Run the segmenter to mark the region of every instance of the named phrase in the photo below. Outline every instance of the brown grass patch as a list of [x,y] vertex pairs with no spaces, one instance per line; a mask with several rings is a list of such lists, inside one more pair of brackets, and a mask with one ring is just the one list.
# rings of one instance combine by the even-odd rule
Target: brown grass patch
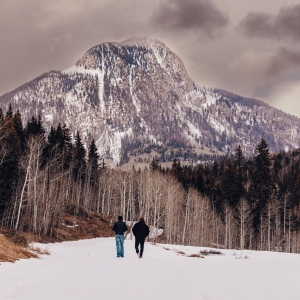
[[190,257],[201,258],[205,258],[206,257],[196,254],[192,254],[187,256]]
[[57,222],[50,232],[48,236],[42,237],[36,237],[35,240],[36,242],[49,243],[53,242],[72,241],[84,239],[88,239],[100,237],[111,237],[116,234],[110,229],[111,222],[111,218],[103,215],[95,213],[84,208],[80,207],[78,213],[75,213],[75,208],[72,206],[68,208],[68,212],[62,215],[59,222]]
[[3,234],[0,234],[0,262],[14,262],[19,259],[38,258],[37,254],[33,253],[32,252],[27,250],[23,247],[15,244],[9,240],[5,238]]
[[186,255],[186,253],[182,251],[175,251],[179,254],[182,255]]
[[7,239],[13,243],[19,246],[26,247],[30,246],[29,245],[33,240],[33,234],[31,234],[16,230],[12,229],[6,229],[4,228],[0,230],[0,234],[3,234],[5,237]]
[[47,250],[43,250],[37,247],[29,246],[31,242],[51,243],[56,242],[81,240],[82,239],[89,239],[99,237],[111,237],[116,234],[110,228],[112,222],[110,217],[92,212],[82,207],[77,210],[75,205],[67,206],[67,212],[62,214],[59,221],[55,223],[53,227],[47,236],[40,237],[31,233],[7,229],[4,228],[0,230],[0,262],[8,261],[10,263],[22,258],[38,257],[38,255],[49,254],[51,253]]

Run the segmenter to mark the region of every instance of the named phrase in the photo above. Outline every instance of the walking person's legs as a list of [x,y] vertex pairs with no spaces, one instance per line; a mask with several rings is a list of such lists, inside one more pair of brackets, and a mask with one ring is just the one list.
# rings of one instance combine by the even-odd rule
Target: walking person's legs
[[123,257],[124,257],[124,235],[120,235],[119,239],[120,237],[120,256]]
[[143,256],[144,248],[145,239],[142,239],[139,241],[140,245],[140,257],[142,257]]
[[117,234],[115,236],[116,243],[117,257],[121,257],[121,241],[120,236],[121,235]]
[[135,240],[135,246],[136,252],[138,255],[139,251],[139,242],[137,238]]
[[143,254],[144,249],[144,245],[145,239],[137,239],[137,237],[135,241],[135,246],[136,252],[139,256],[141,259]]

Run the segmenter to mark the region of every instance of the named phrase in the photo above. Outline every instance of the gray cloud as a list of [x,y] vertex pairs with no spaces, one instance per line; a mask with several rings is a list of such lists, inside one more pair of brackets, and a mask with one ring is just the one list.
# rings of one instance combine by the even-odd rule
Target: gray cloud
[[145,27],[151,12],[151,3],[147,1],[143,3],[139,0],[124,0],[120,1],[114,0],[89,0],[87,5],[87,0],[49,0],[45,2],[37,0],[1,0],[0,21],[0,94],[7,92],[41,74],[50,70],[62,70],[71,66],[91,47],[106,41],[119,41],[137,35],[149,35],[149,30]]
[[283,7],[280,9],[277,15],[268,14],[259,12],[252,12],[247,15],[241,22],[241,26],[244,33],[249,36],[256,37],[278,39],[291,39],[299,42],[300,36],[300,4]]
[[166,1],[162,1],[154,13],[151,23],[156,25],[161,30],[167,30],[176,33],[180,30],[181,31],[198,30],[199,32],[208,36],[213,36],[222,28],[228,24],[228,16],[219,10],[213,2],[206,0],[188,0],[184,1],[180,0],[168,0]]
[[291,69],[295,69],[300,67],[300,51],[296,50],[289,49],[285,47],[281,47],[271,59],[270,64],[270,65],[266,71],[266,75],[269,76],[277,76],[281,73],[287,70]]
[[[7,92],[41,74],[53,69],[62,70],[71,66],[90,48],[98,44],[109,41],[121,41],[136,36],[146,36],[161,39],[187,63],[190,54],[186,49],[186,45],[195,43],[198,36],[198,32],[192,37],[185,34],[188,30],[193,29],[212,35],[219,28],[227,23],[227,18],[210,2],[205,1],[189,0],[184,1],[156,0],[149,1],[145,0],[89,0],[87,5],[87,0],[49,0],[45,2],[37,0],[1,0],[0,21],[0,94]],[[174,32],[180,36],[180,40],[174,38]],[[168,25],[175,28],[167,30]],[[173,18],[176,22],[172,23]]]
[[[7,92],[43,73],[52,70],[63,70],[72,66],[89,48],[104,42],[125,40],[137,36],[144,36],[160,39],[181,58],[193,80],[201,85],[222,88],[246,96],[255,97],[272,102],[272,97],[266,98],[282,82],[293,82],[293,86],[300,82],[300,75],[297,50],[294,43],[289,43],[285,50],[277,50],[278,44],[276,39],[271,40],[267,38],[258,40],[246,39],[233,30],[243,16],[255,9],[267,12],[257,24],[265,24],[263,20],[273,24],[281,7],[293,3],[294,0],[264,0],[253,0],[244,2],[239,0],[215,0],[211,2],[203,0],[100,0],[49,0],[45,1],[35,0],[0,0],[0,94]],[[263,25],[265,37],[269,35],[269,25]],[[288,21],[294,21],[289,8]],[[226,34],[218,35],[226,25]],[[295,12],[300,16],[297,5]],[[271,14],[277,12],[276,16]]]

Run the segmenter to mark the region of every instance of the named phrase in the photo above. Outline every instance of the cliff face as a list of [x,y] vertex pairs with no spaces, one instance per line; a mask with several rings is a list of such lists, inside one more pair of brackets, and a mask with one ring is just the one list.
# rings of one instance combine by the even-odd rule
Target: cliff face
[[206,89],[195,84],[189,76],[180,58],[160,41],[146,38],[135,38],[119,43],[104,43],[92,48],[70,68],[64,71],[51,71],[16,89],[0,97],[0,102],[4,110],[11,102],[14,110],[20,109],[23,119],[27,120],[33,115],[41,115],[46,128],[59,123],[65,123],[74,135],[77,128],[87,144],[94,138],[101,156],[112,159],[116,164],[125,150],[129,154],[139,149],[140,155],[144,145],[176,146],[193,144],[216,148],[224,152],[233,151],[238,144],[242,144],[245,151],[251,153],[261,138],[265,138],[274,152],[282,149],[299,147],[300,141],[298,136],[300,120],[275,109],[260,101],[245,98],[220,90]]

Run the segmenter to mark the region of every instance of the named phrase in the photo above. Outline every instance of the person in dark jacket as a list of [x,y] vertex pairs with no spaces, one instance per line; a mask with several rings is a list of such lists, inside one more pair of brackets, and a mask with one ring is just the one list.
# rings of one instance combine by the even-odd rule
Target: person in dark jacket
[[[137,223],[133,226],[132,231],[135,237],[135,248],[139,258],[142,258],[144,250],[144,245],[146,237],[150,234],[149,228],[145,223],[144,219],[142,218],[140,218],[138,223]],[[139,247],[140,245],[140,249],[139,251]]]
[[113,226],[112,230],[115,231],[115,236],[117,253],[117,257],[124,257],[124,231],[125,233],[128,229],[125,222],[123,222],[123,217],[119,215],[117,223],[116,221]]

